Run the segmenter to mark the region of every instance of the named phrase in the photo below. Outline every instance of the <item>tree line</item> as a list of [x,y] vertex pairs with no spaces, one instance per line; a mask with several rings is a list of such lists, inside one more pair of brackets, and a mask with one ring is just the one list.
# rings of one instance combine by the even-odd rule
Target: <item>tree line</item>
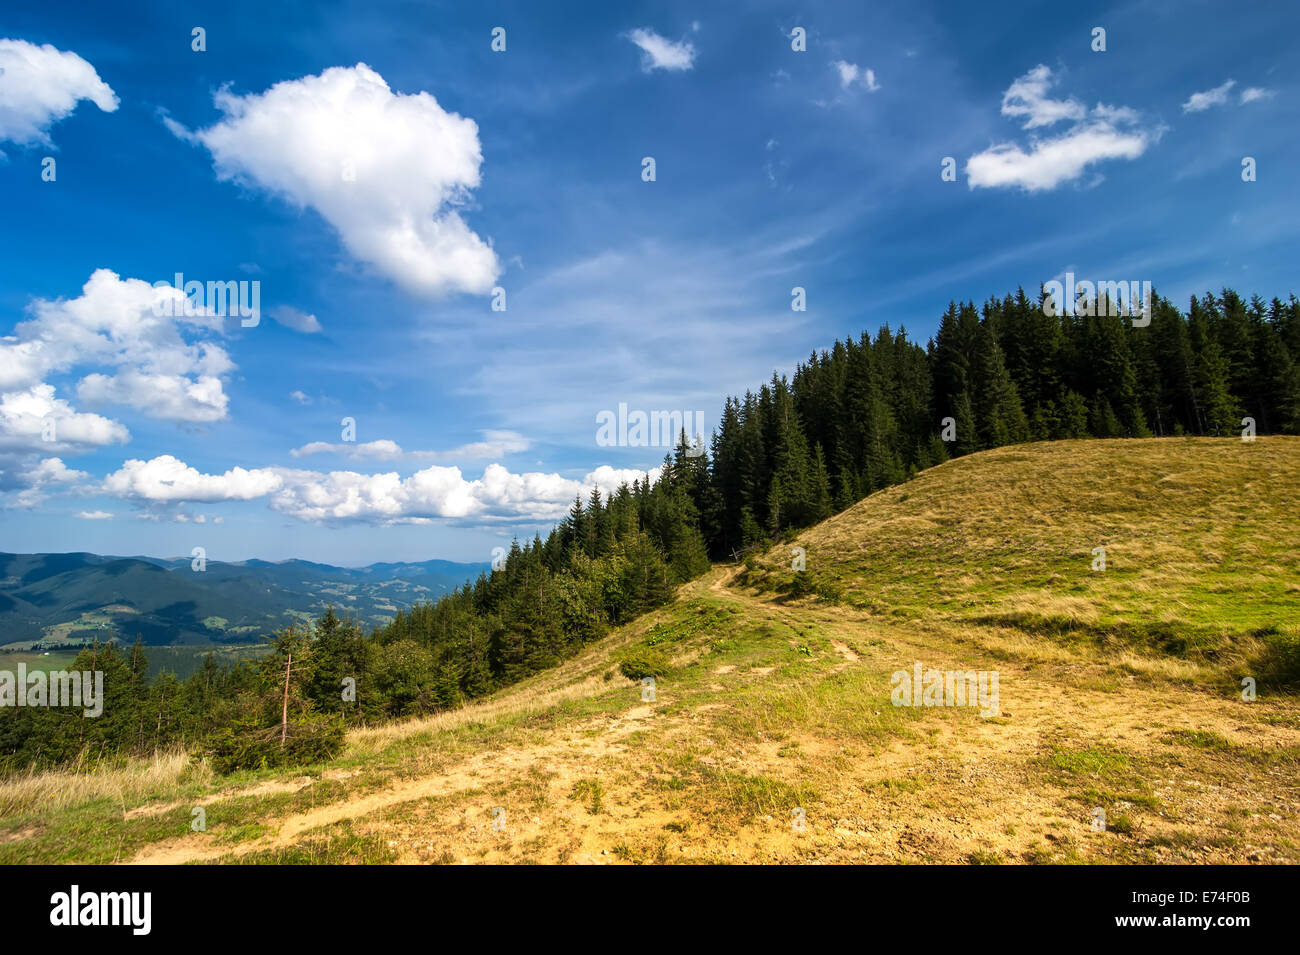
[[756,392],[728,400],[711,444],[711,462],[695,459],[696,479],[689,482],[712,558],[719,559],[828,517],[871,493],[951,457],[1020,442],[1058,439],[1240,434],[1248,417],[1258,433],[1300,433],[1300,300],[1245,301],[1232,290],[1191,300],[1186,313],[1155,295],[1144,325],[1101,300],[1071,315],[1049,316],[1042,293],[1032,300],[1023,289],[999,299],[948,305],[935,336],[923,347],[887,326],[812,354],[788,378],[776,375]]
[[165,673],[147,681],[144,648],[101,645],[83,650],[72,668],[105,671],[105,714],[92,720],[78,710],[20,709],[0,720],[0,766],[10,769],[147,753],[173,743],[208,756],[219,770],[313,761],[337,753],[345,728],[453,708],[554,665],[615,627],[670,600],[676,587],[710,566],[824,519],[870,494],[954,456],[1029,440],[1238,434],[1249,417],[1259,433],[1300,433],[1300,300],[1243,299],[1230,289],[1191,300],[1186,312],[1155,296],[1144,324],[1094,301],[1073,315],[1056,315],[1022,290],[984,303],[949,303],[934,337],[923,347],[887,326],[812,354],[787,377],[776,374],[756,392],[728,398],[707,452],[683,435],[657,475],[577,500],[546,537],[512,545],[503,565],[431,603],[418,604],[368,634],[330,609],[312,623],[277,631],[264,658],[221,668],[211,657],[186,681]]

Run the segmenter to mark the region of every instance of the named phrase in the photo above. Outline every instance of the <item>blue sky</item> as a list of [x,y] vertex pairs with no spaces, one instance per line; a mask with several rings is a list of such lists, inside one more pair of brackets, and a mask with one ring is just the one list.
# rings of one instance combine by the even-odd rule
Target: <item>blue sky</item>
[[[604,410],[692,412],[716,423],[724,396],[754,387],[837,338],[888,323],[925,342],[950,298],[980,300],[1072,272],[1084,279],[1147,280],[1176,301],[1226,285],[1268,297],[1297,291],[1296,8],[1273,3],[1002,4],[997,16],[974,3],[703,4],[161,3],[100,10],[54,2],[7,9],[0,31],[0,550],[182,555],[201,545],[212,560],[297,557],[341,564],[436,557],[484,561],[493,547],[549,526],[576,492],[656,467],[666,448],[599,444],[595,419]],[[260,321],[158,314],[176,274],[201,282],[258,281]],[[806,289],[807,311],[791,310],[793,287]],[[1242,157],[1255,159],[1256,181],[1242,181]],[[1105,29],[1105,52],[1092,50],[1094,27]],[[953,157],[956,182],[941,178],[944,157]],[[492,50],[493,28],[505,29],[505,51]]]

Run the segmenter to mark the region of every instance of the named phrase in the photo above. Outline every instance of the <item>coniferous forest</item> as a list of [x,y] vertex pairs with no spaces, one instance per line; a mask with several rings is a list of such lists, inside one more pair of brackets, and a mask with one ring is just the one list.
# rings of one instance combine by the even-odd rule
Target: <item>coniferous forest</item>
[[1188,435],[1238,436],[1251,418],[1258,433],[1300,433],[1300,300],[1245,300],[1230,290],[1192,300],[1185,312],[1158,296],[1143,327],[1103,306],[1056,318],[1022,290],[982,305],[950,303],[932,340],[923,346],[888,326],[810,355],[789,378],[777,375],[753,392],[728,400],[707,452],[681,441],[657,477],[578,500],[547,537],[513,545],[503,566],[431,604],[416,606],[370,634],[330,610],[313,624],[278,631],[263,659],[222,668],[211,658],[185,682],[167,673],[147,681],[144,648],[101,645],[83,650],[72,668],[105,672],[105,713],[92,720],[69,708],[18,708],[0,722],[0,765],[9,770],[143,754],[174,744],[211,758],[218,770],[312,761],[338,751],[345,728],[455,707],[557,663],[613,628],[671,599],[675,587],[705,571],[711,560],[727,560],[826,518],[877,490],[954,456],[1024,441]]

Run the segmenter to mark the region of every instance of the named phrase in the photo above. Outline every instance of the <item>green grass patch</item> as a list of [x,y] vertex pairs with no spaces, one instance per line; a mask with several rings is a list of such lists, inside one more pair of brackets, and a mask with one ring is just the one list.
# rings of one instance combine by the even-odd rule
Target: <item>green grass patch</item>
[[584,803],[589,814],[596,815],[602,811],[603,806],[602,799],[604,791],[602,783],[598,779],[584,778],[576,782],[568,798]]

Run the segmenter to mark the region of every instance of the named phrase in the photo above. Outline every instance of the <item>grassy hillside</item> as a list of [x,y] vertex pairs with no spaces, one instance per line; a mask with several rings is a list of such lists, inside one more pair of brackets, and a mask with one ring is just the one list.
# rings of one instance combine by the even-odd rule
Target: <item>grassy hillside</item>
[[[673,861],[978,862],[1300,862],[1300,718],[1295,681],[1300,615],[1300,438],[1262,438],[1253,444],[1214,439],[1068,442],[1012,447],[953,461],[884,492],[740,567],[719,567],[681,590],[675,603],[609,635],[580,656],[478,704],[433,718],[351,733],[345,755],[330,764],[222,778],[178,753],[93,774],[45,774],[0,783],[0,861],[283,862]],[[891,704],[891,673],[922,666],[999,672],[1000,713],[986,718],[972,707],[897,707]],[[620,670],[634,663],[659,673],[653,701]],[[793,546],[806,548],[807,571],[791,570]],[[1259,698],[1243,701],[1240,680],[1255,678]],[[1106,548],[1107,570],[1092,570],[1094,546]],[[196,807],[206,814],[206,832],[190,830]],[[1092,828],[1097,809],[1105,811],[1106,829]]]
[[[767,555],[742,579],[783,594],[816,593],[894,620],[986,626],[1007,641],[1033,637],[1057,645],[1090,645],[1111,654],[1216,665],[1182,672],[1238,681],[1253,674],[1264,691],[1300,682],[1300,476],[1300,438],[1276,437],[1248,443],[1232,439],[1081,440],[1007,447],[951,461],[873,496]],[[791,571],[791,550],[797,545],[806,549],[806,576]],[[1095,547],[1105,550],[1105,571],[1093,570]]]

